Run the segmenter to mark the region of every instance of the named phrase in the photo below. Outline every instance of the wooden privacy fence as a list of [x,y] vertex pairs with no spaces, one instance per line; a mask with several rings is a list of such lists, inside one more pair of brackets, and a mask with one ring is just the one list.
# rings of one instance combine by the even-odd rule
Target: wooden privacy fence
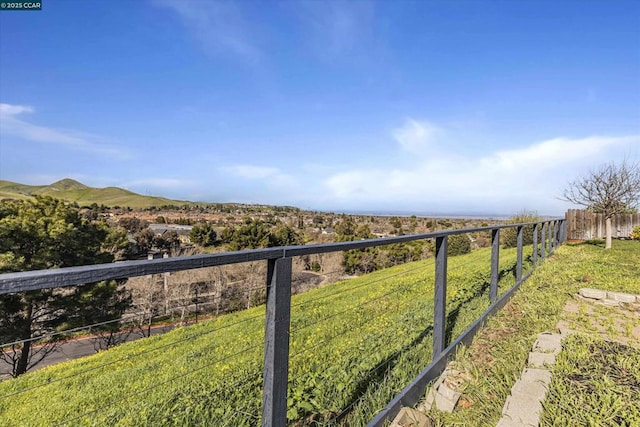
[[[476,333],[493,313],[502,308],[533,270],[523,271],[524,228],[533,227],[533,236],[531,262],[534,267],[566,239],[565,219],[558,218],[538,222],[441,231],[395,237],[315,245],[272,248],[161,259],[134,261],[46,270],[0,274],[0,295],[14,293],[80,285],[100,281],[255,261],[267,262],[266,288],[267,292],[264,355],[261,423],[263,427],[279,427],[287,425],[287,404],[289,376],[289,364],[292,257],[367,248],[427,239],[435,239],[434,314],[432,328],[432,361],[384,407],[369,422],[368,427],[378,427],[388,424],[403,406],[413,406],[423,397],[429,382],[442,373],[448,361],[462,344],[469,345]],[[480,232],[491,232],[491,244],[489,306],[470,326],[449,344],[445,338],[447,325],[447,280],[448,236]],[[498,292],[500,251],[500,230],[515,228],[517,235],[517,255],[515,267],[515,284],[500,296]]]
[[[572,240],[580,240],[605,239],[605,218],[604,214],[596,213],[586,210],[572,209],[567,211],[565,216],[567,225],[567,239]],[[612,237],[617,238],[628,238],[634,227],[640,226],[640,213],[634,214],[623,214],[615,215],[612,219]]]

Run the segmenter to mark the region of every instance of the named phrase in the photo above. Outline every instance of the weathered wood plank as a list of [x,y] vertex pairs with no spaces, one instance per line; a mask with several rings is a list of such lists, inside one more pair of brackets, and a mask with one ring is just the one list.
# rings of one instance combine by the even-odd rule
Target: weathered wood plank
[[[587,210],[573,209],[569,209],[565,215],[567,228],[565,234],[567,239],[576,240],[582,240],[601,239],[605,238],[606,220],[604,214],[594,213]],[[640,213],[633,214],[623,214],[612,216],[612,230],[614,238],[628,238],[634,228],[640,225]]]

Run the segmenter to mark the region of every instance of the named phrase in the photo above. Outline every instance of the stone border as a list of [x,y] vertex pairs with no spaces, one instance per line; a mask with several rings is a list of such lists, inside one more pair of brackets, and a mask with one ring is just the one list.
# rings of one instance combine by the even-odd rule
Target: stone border
[[622,303],[631,304],[640,303],[640,295],[607,291],[589,288],[583,288],[579,290],[579,295],[584,298],[598,301],[606,305],[614,306],[618,306]]
[[413,408],[403,407],[399,413],[392,422],[390,427],[428,427],[432,425],[430,418],[426,414],[435,406],[440,411],[452,413],[461,395],[457,390],[455,378],[460,376],[461,372],[455,368],[455,362],[451,362],[430,388],[427,393],[426,399],[419,404],[416,409]]
[[[496,427],[538,427],[544,401],[552,378],[552,370],[555,365],[556,357],[562,350],[562,341],[575,332],[569,329],[562,329],[558,323],[559,333],[544,332],[538,335],[528,356],[527,365],[522,372],[520,377],[513,386],[509,395],[506,400],[502,410],[502,416]],[[453,367],[454,363],[449,364],[427,393],[427,397],[416,409],[404,407],[392,422],[391,427],[403,427],[407,426],[426,427],[432,426],[432,422],[426,414],[434,405],[438,410],[451,413],[454,409],[461,395],[455,388],[446,383],[450,376],[454,378],[460,373]],[[600,304],[614,307],[629,304],[640,304],[640,295],[607,291],[583,287],[575,297],[593,301]]]
[[512,387],[510,396],[506,399],[502,412],[503,415],[496,427],[507,427],[538,426],[544,400],[553,374],[547,368],[552,368],[555,364],[556,357],[562,349],[562,340],[567,336],[548,332],[539,334],[529,354],[527,363],[528,367],[524,369],[519,380]]
[[[556,357],[562,349],[562,342],[566,337],[575,332],[567,329],[560,329],[560,333],[543,333],[538,335],[527,360],[527,367],[523,371],[520,378],[511,389],[511,393],[506,400],[502,411],[503,415],[496,427],[520,427],[525,426],[538,427],[539,423],[542,407],[551,380],[552,374],[548,368],[552,369],[555,364]],[[631,294],[587,288],[581,288],[577,296],[589,300],[609,306],[620,306],[624,304],[640,304],[640,295]]]

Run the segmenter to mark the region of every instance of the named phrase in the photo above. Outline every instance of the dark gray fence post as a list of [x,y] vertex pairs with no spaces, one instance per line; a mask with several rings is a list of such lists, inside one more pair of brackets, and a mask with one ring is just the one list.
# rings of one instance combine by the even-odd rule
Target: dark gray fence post
[[563,221],[561,220],[557,222],[559,223],[558,224],[556,232],[556,238],[557,246],[560,246],[562,243],[562,239]]
[[537,262],[539,247],[538,249],[538,245],[539,223],[534,225],[533,234],[533,242],[532,263],[535,265]]
[[548,230],[548,255],[551,255],[553,251],[553,245],[552,247],[553,237],[553,228],[551,220],[549,223]]
[[288,372],[290,316],[292,258],[268,259],[267,280],[267,303],[264,357],[262,427],[286,426]]
[[542,227],[542,232],[541,237],[542,241],[541,252],[541,257],[543,260],[546,256],[546,249],[547,229],[547,223],[545,222]]
[[493,229],[492,232],[492,241],[491,264],[491,272],[490,295],[490,300],[492,304],[497,298],[498,292],[499,270],[499,251],[500,229]]
[[517,253],[516,276],[516,282],[520,282],[522,276],[523,254],[523,226],[517,226]]
[[439,355],[445,347],[445,333],[446,311],[446,294],[447,272],[447,258],[448,240],[447,236],[436,238],[435,282],[434,297],[434,319],[433,342],[433,360]]

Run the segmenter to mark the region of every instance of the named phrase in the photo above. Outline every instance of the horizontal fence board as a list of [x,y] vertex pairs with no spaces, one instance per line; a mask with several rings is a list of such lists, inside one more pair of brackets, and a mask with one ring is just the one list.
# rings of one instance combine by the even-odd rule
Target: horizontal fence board
[[0,274],[0,294],[12,293],[85,284],[99,281],[173,272],[192,269],[225,265],[278,258],[282,258],[284,254],[284,248],[269,248],[243,251],[149,260],[127,261],[113,263],[24,272]]

